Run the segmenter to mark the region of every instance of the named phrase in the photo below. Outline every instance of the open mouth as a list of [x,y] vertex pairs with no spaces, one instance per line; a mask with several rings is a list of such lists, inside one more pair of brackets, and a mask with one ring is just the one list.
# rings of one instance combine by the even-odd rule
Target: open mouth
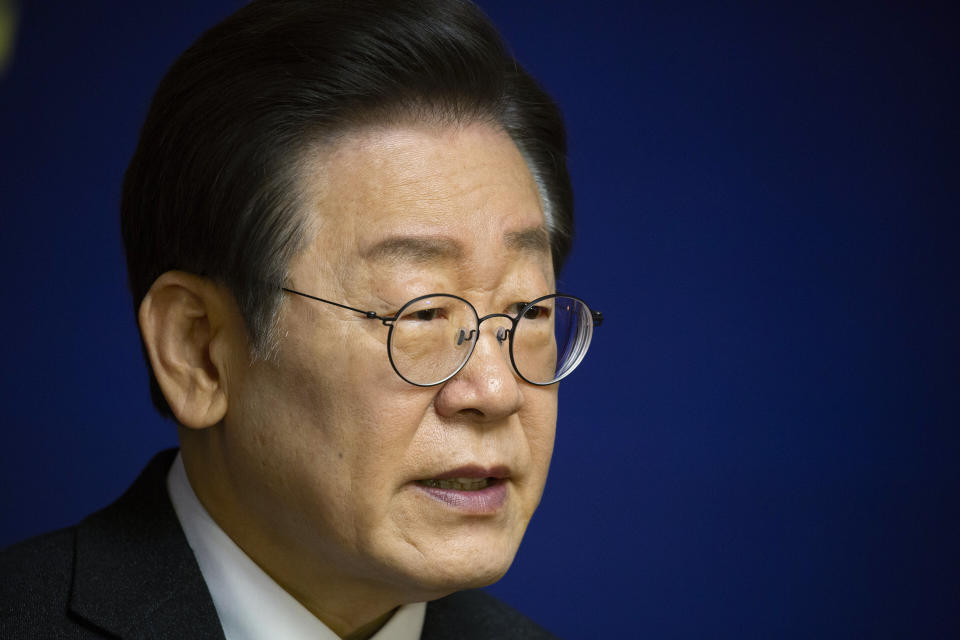
[[459,512],[464,515],[483,516],[492,516],[501,512],[507,503],[509,495],[508,484],[509,473],[506,469],[501,473],[497,470],[486,469],[482,471],[469,470],[473,477],[456,476],[443,478],[434,478],[419,480],[415,482],[421,494]]
[[463,491],[478,491],[486,488],[497,482],[497,478],[488,477],[484,478],[462,478],[440,479],[430,479],[418,481],[419,485],[434,488]]

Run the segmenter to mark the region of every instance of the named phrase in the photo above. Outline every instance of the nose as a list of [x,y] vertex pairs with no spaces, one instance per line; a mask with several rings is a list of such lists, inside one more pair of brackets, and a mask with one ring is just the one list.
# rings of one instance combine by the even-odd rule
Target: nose
[[523,403],[522,387],[510,361],[509,344],[510,320],[503,317],[489,317],[480,325],[476,346],[469,360],[459,373],[443,384],[435,400],[436,412],[443,417],[468,416],[487,422],[500,420],[518,411]]

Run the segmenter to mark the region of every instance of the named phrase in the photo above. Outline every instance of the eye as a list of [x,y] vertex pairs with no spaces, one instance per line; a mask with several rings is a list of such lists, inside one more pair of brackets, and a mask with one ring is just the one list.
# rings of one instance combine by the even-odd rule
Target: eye
[[434,307],[432,308],[428,308],[413,310],[403,315],[400,319],[404,321],[412,321],[427,322],[443,318],[445,316],[443,307]]
[[545,306],[534,305],[526,310],[523,315],[524,319],[534,320],[541,319],[547,319],[550,315],[551,309]]
[[[551,312],[551,308],[540,305],[536,305],[527,309],[524,312],[522,318],[530,320],[545,319],[549,317]],[[510,305],[509,310],[510,314],[519,314],[528,303],[526,302],[518,302]]]

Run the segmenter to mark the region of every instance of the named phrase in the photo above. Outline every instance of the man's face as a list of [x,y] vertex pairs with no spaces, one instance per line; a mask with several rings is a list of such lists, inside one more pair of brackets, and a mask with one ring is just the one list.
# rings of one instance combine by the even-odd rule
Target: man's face
[[[293,592],[312,578],[394,594],[401,600],[413,601],[492,582],[507,570],[543,491],[553,445],[557,406],[557,386],[538,387],[519,381],[511,367],[507,343],[497,342],[495,321],[484,323],[472,358],[460,373],[442,385],[422,389],[400,379],[387,358],[387,326],[350,311],[289,294],[281,308],[279,349],[270,361],[238,364],[228,375],[229,409],[219,438],[227,469],[221,505],[246,551]],[[315,296],[389,316],[411,298],[430,293],[453,293],[470,301],[480,314],[516,312],[516,305],[555,290],[549,249],[543,243],[545,222],[535,184],[515,145],[505,134],[487,124],[439,129],[417,125],[361,129],[324,151],[307,173],[305,208],[314,226],[315,241],[292,262],[288,286]],[[468,493],[427,481],[450,477],[497,478]]]

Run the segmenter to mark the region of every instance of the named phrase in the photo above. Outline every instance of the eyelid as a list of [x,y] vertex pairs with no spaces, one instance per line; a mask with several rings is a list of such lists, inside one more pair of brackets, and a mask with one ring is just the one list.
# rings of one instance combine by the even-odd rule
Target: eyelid
[[[402,304],[391,303],[392,312],[380,314],[385,317],[398,320],[414,313],[429,310],[435,310],[441,313],[447,306],[441,301],[435,301],[435,305],[420,307],[415,310],[404,309],[415,297]],[[532,296],[527,298],[508,303],[501,312],[513,317],[517,317],[523,309],[542,296]],[[540,309],[547,317],[552,316],[554,309],[553,300],[541,301],[529,309]],[[434,295],[438,297],[449,296],[465,300],[472,306],[471,302],[456,294],[446,293],[437,293],[435,294],[427,294],[430,298]],[[475,308],[478,315],[482,315],[481,310]]]
[[[541,301],[529,307],[530,303],[524,303],[517,311],[518,316],[521,310],[525,308],[527,310],[523,314],[526,318],[526,314],[533,310],[537,310],[538,314],[537,319],[547,319],[553,316],[555,306],[553,300],[547,301]],[[545,302],[549,302],[546,305]]]
[[431,313],[432,317],[437,317],[442,316],[443,309],[445,308],[437,306],[439,307],[426,307],[412,310],[408,313],[402,317],[409,317],[407,316],[415,317],[420,314],[427,313]]
[[538,309],[548,316],[552,314],[552,305],[547,305],[539,303],[529,308],[531,301],[519,301],[508,306],[507,314],[518,318],[525,308],[527,312],[533,309]]

